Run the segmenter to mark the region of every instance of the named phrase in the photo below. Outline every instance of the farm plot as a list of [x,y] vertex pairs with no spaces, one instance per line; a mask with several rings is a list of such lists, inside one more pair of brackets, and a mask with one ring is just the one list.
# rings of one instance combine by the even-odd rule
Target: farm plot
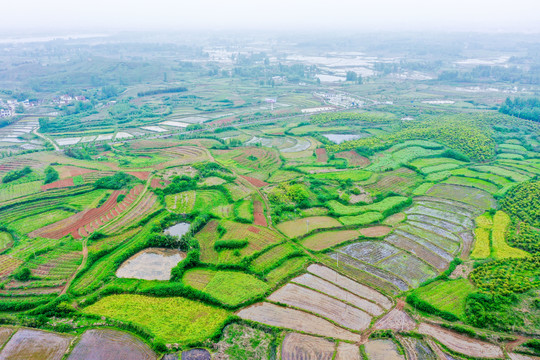
[[406,312],[405,312],[397,307],[393,309],[375,323],[373,327],[375,329],[388,329],[401,332],[406,331],[411,331],[416,328],[417,324]]
[[91,233],[99,228],[104,224],[117,217],[132,203],[143,189],[143,185],[136,185],[125,197],[119,204],[116,200],[120,194],[126,194],[122,191],[115,191],[102,206],[80,212],[70,217],[29,233],[29,237],[45,237],[57,239],[70,234],[77,239],[88,236]]
[[335,360],[361,360],[361,357],[359,348],[356,344],[352,344],[343,342],[339,342],[336,352]]
[[323,172],[315,174],[309,176],[316,179],[327,180],[347,180],[349,179],[353,181],[364,181],[370,178],[373,174],[372,172],[363,170],[345,170],[347,171],[327,172]]
[[167,157],[164,162],[161,162],[153,167],[156,169],[162,169],[199,162],[207,161],[211,158],[209,158],[207,150],[203,148],[195,146],[179,146],[177,147],[173,147],[161,149],[151,150],[144,150],[143,153],[157,153]]
[[75,186],[74,179],[73,177],[69,178],[55,181],[45,185],[42,185],[41,188],[42,191],[46,191],[52,189],[68,187]]
[[494,194],[499,191],[499,187],[491,183],[484,180],[464,177],[455,176],[451,176],[451,177],[443,181],[443,183],[463,186],[467,186],[477,188],[488,192]]
[[496,206],[496,202],[492,195],[485,191],[484,190],[456,185],[444,184],[436,184],[426,192],[427,195],[435,197],[439,197],[460,202],[474,206],[481,209],[487,210]]
[[64,354],[68,349],[73,337],[68,335],[61,335],[43,331],[27,329],[20,329],[14,334],[5,346],[0,353],[0,359],[18,359],[39,360],[44,359],[59,360],[63,358]]
[[423,180],[421,176],[415,172],[407,168],[399,168],[395,170],[383,173],[375,182],[366,185],[366,188],[372,191],[385,193],[392,192],[406,196],[410,195],[412,192],[419,184]]
[[423,323],[419,326],[418,332],[432,337],[450,349],[457,352],[471,357],[480,358],[503,358],[504,356],[502,350],[498,346],[485,342],[469,338],[431,324]]
[[120,278],[129,278],[151,280],[170,280],[171,271],[176,265],[186,257],[186,253],[183,252],[176,249],[158,248],[146,248],[126,260],[118,269],[115,275]]
[[385,217],[379,212],[372,211],[364,213],[359,215],[351,216],[343,216],[339,217],[339,221],[344,225],[355,225],[362,226],[374,223],[381,221]]
[[337,251],[352,257],[360,261],[375,264],[382,260],[397,254],[402,251],[401,250],[388,244],[388,243],[380,241],[364,241],[356,243],[350,244],[338,249]]
[[310,217],[294,220],[284,222],[277,225],[278,230],[284,233],[287,237],[291,238],[295,238],[306,234],[314,230],[319,229],[341,227],[342,225],[340,222],[333,218],[325,216],[317,216],[313,217]]
[[195,202],[193,207],[193,211],[199,211],[202,213],[210,213],[218,217],[222,217],[227,218],[232,215],[232,207],[228,206],[228,202],[226,197],[221,191],[212,189],[210,190],[201,190],[196,192]]
[[309,273],[307,273],[292,279],[292,283],[301,285],[319,292],[323,294],[326,294],[341,301],[352,305],[368,313],[369,315],[376,316],[382,315],[384,311],[381,307],[374,303],[358,296],[330,282]]
[[7,248],[11,246],[13,243],[13,238],[11,234],[7,232],[1,231],[0,232],[0,251],[2,251]]
[[[235,264],[240,262],[243,257],[252,255],[257,252],[261,251],[271,245],[282,242],[285,239],[279,234],[270,229],[246,224],[229,221],[221,221],[219,224],[225,228],[226,232],[220,239],[217,228],[219,223],[215,219],[206,225],[195,237],[199,241],[201,248],[201,261],[210,263],[219,264],[230,263]],[[217,240],[224,242],[236,240],[247,240],[246,247],[234,249],[230,248],[221,249],[218,251],[213,247]]]
[[330,231],[320,232],[309,236],[301,240],[301,244],[307,248],[314,251],[320,251],[330,247],[332,247],[351,240],[357,239],[359,236],[359,230],[343,230],[341,231]]
[[72,360],[105,359],[113,358],[117,360],[154,360],[158,358],[156,354],[144,343],[136,337],[127,333],[109,329],[92,329],[84,332],[76,346],[73,349],[67,359]]
[[315,335],[351,341],[355,342],[360,340],[360,335],[351,332],[335,325],[329,321],[303,311],[282,307],[271,303],[261,302],[240,310],[237,314],[240,318],[266,324],[272,326],[289,329]]
[[529,253],[517,248],[512,247],[508,245],[505,239],[506,231],[511,221],[509,216],[505,212],[501,211],[497,211],[493,217],[493,226],[491,232],[492,254],[495,259],[516,258],[521,258],[529,256]]
[[322,338],[296,333],[290,333],[285,336],[281,348],[281,360],[299,360],[303,359],[322,360],[332,360],[335,344],[328,340]]
[[233,200],[235,202],[241,199],[243,199],[252,194],[255,192],[252,188],[247,186],[240,181],[236,179],[234,183],[228,183],[224,185],[229,191]]
[[57,208],[46,212],[22,218],[11,223],[14,228],[18,229],[20,233],[26,234],[34,231],[45,226],[52,224],[67,218],[73,215],[75,213]]
[[266,227],[267,226],[267,222],[266,218],[264,214],[264,209],[263,204],[262,202],[258,200],[254,200],[253,203],[253,215],[254,221],[253,223],[254,225]]
[[0,278],[3,278],[8,276],[23,263],[23,261],[19,259],[13,257],[9,255],[0,255]]
[[393,209],[403,206],[410,202],[409,198],[400,196],[390,196],[378,202],[367,205],[354,206],[348,205],[344,205],[335,200],[328,201],[328,206],[331,211],[338,215],[355,215],[372,211],[383,213],[381,214],[387,213]]
[[[392,242],[389,239],[394,236],[399,238],[396,242],[402,241],[406,243],[412,241],[433,253],[447,262],[451,261],[453,258],[452,254],[456,254],[460,246],[459,241],[453,241],[439,235],[411,225],[412,224],[405,223],[404,225],[397,228],[391,236],[387,238],[387,241]],[[411,245],[405,244],[407,248]],[[426,251],[421,249],[420,253]],[[409,251],[413,251],[412,247]]]
[[451,212],[441,210],[430,207],[417,203],[416,202],[413,206],[405,211],[406,215],[423,215],[443,220],[460,226],[465,229],[469,229],[473,227],[473,221],[469,217],[459,214]]
[[422,283],[435,276],[439,273],[434,268],[412,255],[403,252],[383,260],[376,265],[381,268],[398,275],[413,287],[417,287]]
[[160,339],[168,343],[191,343],[205,340],[210,337],[225,324],[230,315],[228,311],[203,304],[203,303],[180,297],[170,297],[162,298],[123,294],[104,297],[94,304],[81,310],[86,313],[109,317],[117,320],[131,322],[148,329]]
[[196,197],[196,193],[194,190],[190,190],[176,194],[166,196],[165,199],[167,209],[171,211],[176,213],[180,213],[189,214],[193,209],[195,202]]
[[289,283],[269,296],[268,300],[308,311],[330,320],[338,324],[342,327],[358,331],[364,330],[368,328],[372,317],[364,311],[321,293],[304,287]]
[[338,273],[328,267],[317,264],[312,264],[307,268],[308,272],[322,279],[334,284],[355,295],[371,301],[385,309],[389,309],[392,305],[391,300],[377,291]]
[[367,355],[369,360],[405,360],[404,356],[400,354],[396,345],[392,340],[369,340],[365,345],[365,351]]
[[18,198],[24,196],[40,192],[42,181],[32,181],[16,184],[9,183],[7,184],[0,184],[0,203],[6,201]]
[[370,160],[366,157],[362,156],[355,151],[353,150],[349,150],[351,151],[347,151],[336,153],[335,156],[337,158],[342,158],[347,160],[349,166],[352,167],[358,167],[363,168],[369,165],[370,164]]
[[116,219],[112,222],[106,225],[104,229],[104,233],[108,234],[112,234],[117,233],[122,230],[134,224],[136,224],[146,216],[150,214],[154,211],[157,211],[161,206],[157,201],[157,197],[151,192],[146,192],[137,204],[129,209],[129,211],[119,218]]
[[529,180],[530,176],[520,173],[516,171],[509,170],[501,167],[485,165],[481,165],[483,166],[478,166],[472,167],[472,170],[477,170],[475,171],[483,172],[500,176],[505,178],[510,179],[515,182],[523,182]]
[[[384,239],[389,243],[414,255],[416,258],[421,260],[439,270],[444,270],[452,259],[452,256],[439,249],[434,245],[432,245],[428,248],[420,244],[420,240],[424,240],[417,237],[412,238],[404,236],[396,232],[396,233]],[[438,249],[439,254],[433,251]],[[444,253],[448,256],[443,257]]]
[[242,148],[237,148],[233,150],[221,150],[215,151],[216,156],[216,160],[224,166],[236,168],[239,171],[246,173],[259,170],[270,171],[276,170],[280,166],[281,162],[279,155],[276,150],[267,148],[249,147]]
[[328,155],[325,148],[319,148],[315,150],[315,153],[317,158],[317,162],[322,163],[326,163],[328,160]]
[[299,172],[282,170],[277,170],[271,173],[271,176],[266,180],[271,183],[279,183],[288,181],[298,177],[302,175]]
[[434,360],[438,358],[435,352],[434,352],[426,341],[412,337],[397,336],[397,338],[404,348],[407,356],[407,359],[412,360]]
[[281,264],[277,267],[272,270],[266,275],[266,279],[270,284],[274,285],[280,283],[287,278],[304,270],[304,266],[309,262],[307,257],[298,256],[286,260]]
[[468,279],[461,278],[459,279],[444,281],[437,281],[415,290],[415,294],[421,299],[434,306],[435,308],[452,313],[461,319],[465,319],[465,304],[467,296],[475,290],[475,287],[470,283]]
[[186,272],[183,277],[182,281],[187,284],[210,295],[226,305],[236,306],[265,293],[268,289],[268,285],[262,281],[251,275],[242,272],[232,271],[218,271],[203,269],[193,269]]
[[[358,260],[350,256],[337,252],[329,253],[329,257],[335,261],[336,265],[348,267],[362,272],[372,276],[375,279],[366,279],[366,281],[373,282],[376,286],[387,289],[391,292],[395,292],[396,288],[402,291],[407,291],[411,286],[403,279],[390,272],[364,262]],[[385,283],[392,284],[393,288],[388,288]]]
[[285,243],[274,247],[260,255],[251,262],[251,269],[257,272],[266,272],[267,269],[271,269],[283,259],[298,251],[297,249],[288,243]]
[[433,157],[442,154],[443,150],[436,150],[428,149],[418,146],[410,146],[394,151],[391,149],[382,153],[368,168],[369,170],[376,171],[382,171],[393,170],[418,158]]

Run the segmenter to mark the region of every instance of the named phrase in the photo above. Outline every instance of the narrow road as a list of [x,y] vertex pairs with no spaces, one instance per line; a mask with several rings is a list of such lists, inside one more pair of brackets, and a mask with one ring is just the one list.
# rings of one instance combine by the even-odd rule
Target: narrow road
[[87,243],[87,239],[86,239],[84,240],[83,241],[83,247],[82,251],[83,255],[83,258],[81,263],[77,269],[67,282],[66,284],[60,293],[60,295],[65,295],[71,283],[74,279],[77,274],[85,267],[87,261],[88,253]]
[[55,151],[60,151],[60,149],[58,145],[53,141],[49,138],[42,134],[38,132],[39,128],[38,126],[37,128],[32,131],[35,135],[41,138],[52,145],[54,147]]

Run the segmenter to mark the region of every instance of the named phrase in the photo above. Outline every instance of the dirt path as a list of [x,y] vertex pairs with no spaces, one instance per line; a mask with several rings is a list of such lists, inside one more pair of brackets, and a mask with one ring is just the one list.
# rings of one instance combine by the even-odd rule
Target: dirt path
[[528,339],[522,336],[517,336],[517,339],[511,342],[507,343],[505,347],[507,352],[509,353],[514,351],[515,347],[516,348],[528,340]]
[[39,127],[32,131],[35,135],[41,138],[47,142],[48,142],[53,146],[56,151],[60,151],[60,149],[56,143],[49,138],[42,134],[38,132],[39,128]]
[[88,255],[87,239],[86,239],[84,240],[83,241],[83,247],[82,251],[83,255],[83,258],[81,263],[77,269],[67,282],[66,284],[60,293],[60,295],[64,295],[69,287],[71,283],[77,274],[85,267]]

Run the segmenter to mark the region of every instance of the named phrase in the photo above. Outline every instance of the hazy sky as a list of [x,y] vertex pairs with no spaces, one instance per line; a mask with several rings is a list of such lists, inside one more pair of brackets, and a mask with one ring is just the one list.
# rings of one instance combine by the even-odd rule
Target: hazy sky
[[455,30],[540,32],[540,0],[338,0],[271,0],[265,1],[253,0],[80,0],[2,0],[0,30],[4,33],[12,31],[56,30],[128,30],[191,29],[243,29],[284,30],[291,29],[312,30],[327,29],[340,30],[351,29],[363,31],[376,30]]

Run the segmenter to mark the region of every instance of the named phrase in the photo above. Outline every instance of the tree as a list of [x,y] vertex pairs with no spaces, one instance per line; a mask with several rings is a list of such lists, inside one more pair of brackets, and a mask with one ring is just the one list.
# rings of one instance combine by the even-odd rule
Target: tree
[[357,73],[352,71],[347,71],[346,76],[346,81],[350,81],[355,82],[357,81],[358,77]]
[[23,114],[25,111],[24,105],[20,104],[16,106],[15,112],[19,114]]

